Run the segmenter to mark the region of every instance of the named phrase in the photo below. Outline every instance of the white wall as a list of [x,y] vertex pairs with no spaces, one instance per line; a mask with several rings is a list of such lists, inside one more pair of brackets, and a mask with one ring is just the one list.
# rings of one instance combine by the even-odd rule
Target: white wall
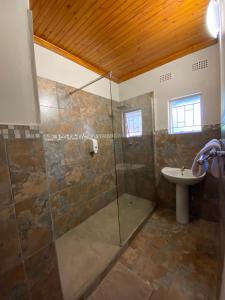
[[[209,124],[216,124],[220,123],[220,87],[219,64],[219,54],[218,45],[212,46],[171,62],[124,82],[119,85],[119,91],[120,101],[153,91],[155,94],[155,103],[156,125],[156,130],[168,128],[168,100],[174,98],[199,92],[203,94],[202,101],[202,122],[204,125]],[[208,58],[208,68],[193,72],[192,71],[192,64],[199,60],[203,60]],[[172,80],[160,84],[160,75],[164,74],[170,72],[172,73]]]
[[[91,71],[67,59],[45,48],[35,44],[35,53],[37,73],[38,76],[59,82],[73,87],[78,88],[84,85],[100,76],[94,72]],[[85,90],[94,94],[102,96],[110,99],[109,79],[101,79],[101,80],[89,86]],[[119,95],[118,84],[112,82],[112,95],[114,100],[119,100]]]
[[35,92],[35,88],[32,75],[31,45],[30,40],[27,11],[28,5],[28,0],[1,0],[0,19],[0,34],[1,38],[0,55],[0,123],[35,124],[39,121],[39,113],[37,98]]
[[225,0],[220,0],[220,10],[221,14],[220,18],[221,20],[221,29],[219,42],[220,46],[220,61],[221,81],[221,122],[224,126],[225,124]]

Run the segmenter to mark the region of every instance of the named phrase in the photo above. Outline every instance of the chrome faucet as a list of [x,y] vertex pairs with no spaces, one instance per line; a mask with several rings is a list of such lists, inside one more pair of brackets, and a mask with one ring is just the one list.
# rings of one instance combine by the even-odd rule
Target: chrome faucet
[[181,171],[181,175],[184,175],[185,166],[182,166]]

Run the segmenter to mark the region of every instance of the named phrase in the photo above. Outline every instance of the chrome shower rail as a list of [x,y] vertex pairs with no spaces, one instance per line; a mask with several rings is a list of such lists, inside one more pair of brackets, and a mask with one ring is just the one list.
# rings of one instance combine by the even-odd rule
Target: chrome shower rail
[[104,78],[105,78],[109,77],[111,80],[112,75],[112,71],[109,72],[104,75],[100,76],[97,78],[88,83],[77,89],[72,90],[74,91],[69,92],[69,95],[71,95],[83,89],[96,82]]

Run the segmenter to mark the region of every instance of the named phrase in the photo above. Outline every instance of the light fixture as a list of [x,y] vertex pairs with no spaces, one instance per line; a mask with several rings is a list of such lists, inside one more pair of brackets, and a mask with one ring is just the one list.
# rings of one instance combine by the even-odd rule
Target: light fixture
[[212,37],[216,38],[218,37],[219,29],[219,5],[218,0],[210,0],[207,11],[206,21],[208,30]]

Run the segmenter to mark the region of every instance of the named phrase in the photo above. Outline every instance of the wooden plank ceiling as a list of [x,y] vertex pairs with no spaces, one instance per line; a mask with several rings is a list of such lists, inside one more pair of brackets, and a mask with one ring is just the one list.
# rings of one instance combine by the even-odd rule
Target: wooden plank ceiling
[[210,37],[206,29],[205,18],[208,0],[84,0],[30,0],[30,6],[33,12],[35,42],[56,52],[100,74],[104,74],[109,71],[113,71],[113,79],[118,82],[126,80],[179,57],[216,43],[216,40]]

